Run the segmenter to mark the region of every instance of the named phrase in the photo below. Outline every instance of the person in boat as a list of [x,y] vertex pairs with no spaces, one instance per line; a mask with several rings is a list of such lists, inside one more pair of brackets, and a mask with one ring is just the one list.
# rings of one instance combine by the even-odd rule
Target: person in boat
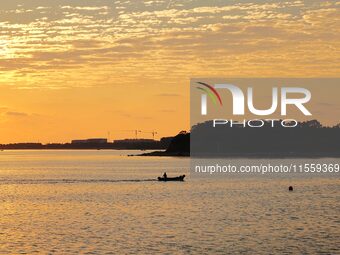
[[167,174],[168,173],[164,172],[163,177],[165,179],[167,179]]

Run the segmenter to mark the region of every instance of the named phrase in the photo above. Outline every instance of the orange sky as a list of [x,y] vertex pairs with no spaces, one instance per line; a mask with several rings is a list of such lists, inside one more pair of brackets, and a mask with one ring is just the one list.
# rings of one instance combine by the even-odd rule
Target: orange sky
[[[249,1],[188,0],[178,1],[152,0],[148,1],[76,0],[49,0],[23,1],[0,1],[0,143],[31,141],[50,142],[65,142],[74,138],[105,137],[111,131],[111,138],[133,137],[133,132],[121,131],[137,129],[148,131],[157,130],[159,137],[172,135],[184,129],[189,130],[189,85],[191,77],[337,77],[339,73],[340,1],[271,1],[267,0]],[[142,137],[151,138],[152,134],[144,133]]]

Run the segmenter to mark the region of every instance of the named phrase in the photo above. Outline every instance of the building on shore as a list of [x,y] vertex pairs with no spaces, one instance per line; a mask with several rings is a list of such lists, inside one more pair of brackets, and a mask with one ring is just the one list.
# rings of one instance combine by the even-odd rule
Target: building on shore
[[73,140],[72,139],[71,144],[104,144],[108,143],[107,139],[105,138],[91,138],[89,139],[83,139]]
[[122,139],[120,140],[114,140],[114,143],[128,144],[139,143],[146,143],[155,142],[155,140],[151,139]]

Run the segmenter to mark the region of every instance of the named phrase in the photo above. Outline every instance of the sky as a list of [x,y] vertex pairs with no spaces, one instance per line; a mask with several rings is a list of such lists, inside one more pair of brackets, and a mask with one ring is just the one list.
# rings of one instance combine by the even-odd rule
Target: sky
[[134,137],[134,129],[145,131],[139,137],[152,138],[151,131],[157,131],[157,138],[173,135],[182,130],[190,130],[189,111],[189,92],[190,78],[203,77],[339,77],[340,23],[340,1],[311,0],[301,1],[280,1],[260,0],[256,1],[212,0],[151,0],[147,1],[113,0],[12,0],[0,2],[0,143],[21,142],[67,142],[73,139],[93,137],[107,137],[109,131],[111,139]]

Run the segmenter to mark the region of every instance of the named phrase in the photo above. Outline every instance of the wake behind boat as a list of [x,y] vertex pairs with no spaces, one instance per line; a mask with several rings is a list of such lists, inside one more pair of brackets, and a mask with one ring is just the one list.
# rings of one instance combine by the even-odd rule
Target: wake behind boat
[[184,181],[185,175],[180,175],[182,176],[174,177],[169,177],[165,176],[161,177],[158,177],[158,181],[165,181],[163,182],[170,181]]

